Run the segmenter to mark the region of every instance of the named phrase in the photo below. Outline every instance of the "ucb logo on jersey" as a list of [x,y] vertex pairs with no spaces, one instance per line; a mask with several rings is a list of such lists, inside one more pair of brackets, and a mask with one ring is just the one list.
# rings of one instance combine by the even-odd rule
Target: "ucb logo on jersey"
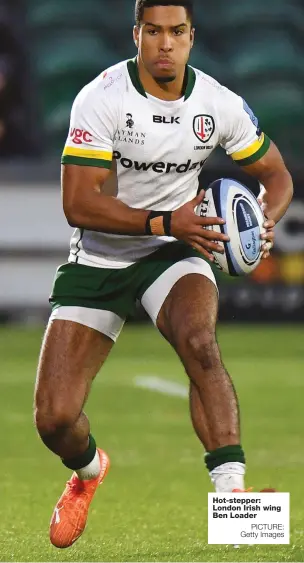
[[162,116],[159,116],[153,115],[153,121],[154,123],[167,124],[180,124],[180,117],[174,118],[176,117],[170,117],[170,118]]

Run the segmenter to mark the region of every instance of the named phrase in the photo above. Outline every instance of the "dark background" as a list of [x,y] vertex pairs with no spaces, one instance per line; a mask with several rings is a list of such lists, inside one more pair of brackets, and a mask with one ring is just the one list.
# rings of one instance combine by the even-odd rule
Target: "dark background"
[[[69,238],[66,234],[58,241],[64,218],[59,213],[60,200],[58,200],[58,225],[55,211],[50,215],[52,192],[58,197],[60,188],[60,158],[68,129],[71,105],[78,91],[88,82],[109,66],[136,54],[132,38],[134,0],[115,0],[111,2],[98,0],[0,0],[0,205],[5,216],[0,226],[0,256],[2,275],[0,279],[0,317],[2,321],[37,319],[48,314],[47,299],[56,265],[67,259]],[[276,0],[270,3],[263,0],[214,0],[207,2],[196,0],[196,42],[190,61],[192,65],[211,75],[245,98],[259,118],[262,129],[277,143],[294,178],[295,198],[287,215],[277,227],[277,246],[270,259],[262,263],[250,278],[232,279],[222,274],[218,277],[221,291],[221,318],[227,320],[304,320],[304,190],[303,185],[304,111],[304,6],[302,0]],[[201,175],[201,183],[205,187],[214,179],[225,176],[241,179],[257,193],[258,184],[246,176],[227,158],[222,150],[217,150],[208,162]],[[46,233],[48,220],[52,222],[54,231],[58,234],[57,243]],[[45,216],[40,232],[30,217]],[[33,288],[37,284],[36,299],[29,299],[26,286]]]

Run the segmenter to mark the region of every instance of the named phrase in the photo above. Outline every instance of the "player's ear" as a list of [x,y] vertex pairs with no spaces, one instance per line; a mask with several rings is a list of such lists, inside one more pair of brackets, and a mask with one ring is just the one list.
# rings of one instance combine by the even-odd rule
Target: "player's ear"
[[195,33],[195,29],[193,26],[191,29],[191,50],[193,46],[194,45]]
[[134,42],[137,48],[139,48],[139,27],[135,25],[133,29],[133,36]]

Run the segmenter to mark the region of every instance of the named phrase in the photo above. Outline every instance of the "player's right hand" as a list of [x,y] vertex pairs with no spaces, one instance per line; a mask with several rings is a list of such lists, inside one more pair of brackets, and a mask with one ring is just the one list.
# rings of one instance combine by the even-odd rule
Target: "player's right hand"
[[214,258],[211,252],[213,251],[224,254],[224,248],[221,242],[229,242],[229,237],[221,233],[205,229],[204,227],[216,225],[222,225],[226,223],[222,218],[216,217],[209,217],[203,218],[196,215],[195,210],[197,206],[201,204],[205,196],[205,191],[202,190],[198,196],[172,213],[171,224],[171,232],[172,236],[187,243],[202,254],[209,260],[213,262]]

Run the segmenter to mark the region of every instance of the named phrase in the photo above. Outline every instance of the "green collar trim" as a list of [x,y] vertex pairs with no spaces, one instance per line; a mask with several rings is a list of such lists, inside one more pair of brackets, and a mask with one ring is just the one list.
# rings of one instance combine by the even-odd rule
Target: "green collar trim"
[[186,86],[184,91],[185,101],[190,97],[194,89],[196,81],[196,74],[192,67],[191,68],[188,64],[186,67],[186,75],[185,82]]
[[[137,58],[135,58],[128,61],[127,66],[130,78],[134,87],[143,97],[147,98],[147,95],[142,84],[140,80],[137,62]],[[187,64],[186,69],[184,89],[184,93],[185,101],[190,97],[193,91],[196,81],[196,74],[192,67]]]
[[130,77],[134,87],[140,94],[146,98],[147,98],[147,95],[140,80],[137,62],[136,58],[135,58],[128,61],[127,65]]

